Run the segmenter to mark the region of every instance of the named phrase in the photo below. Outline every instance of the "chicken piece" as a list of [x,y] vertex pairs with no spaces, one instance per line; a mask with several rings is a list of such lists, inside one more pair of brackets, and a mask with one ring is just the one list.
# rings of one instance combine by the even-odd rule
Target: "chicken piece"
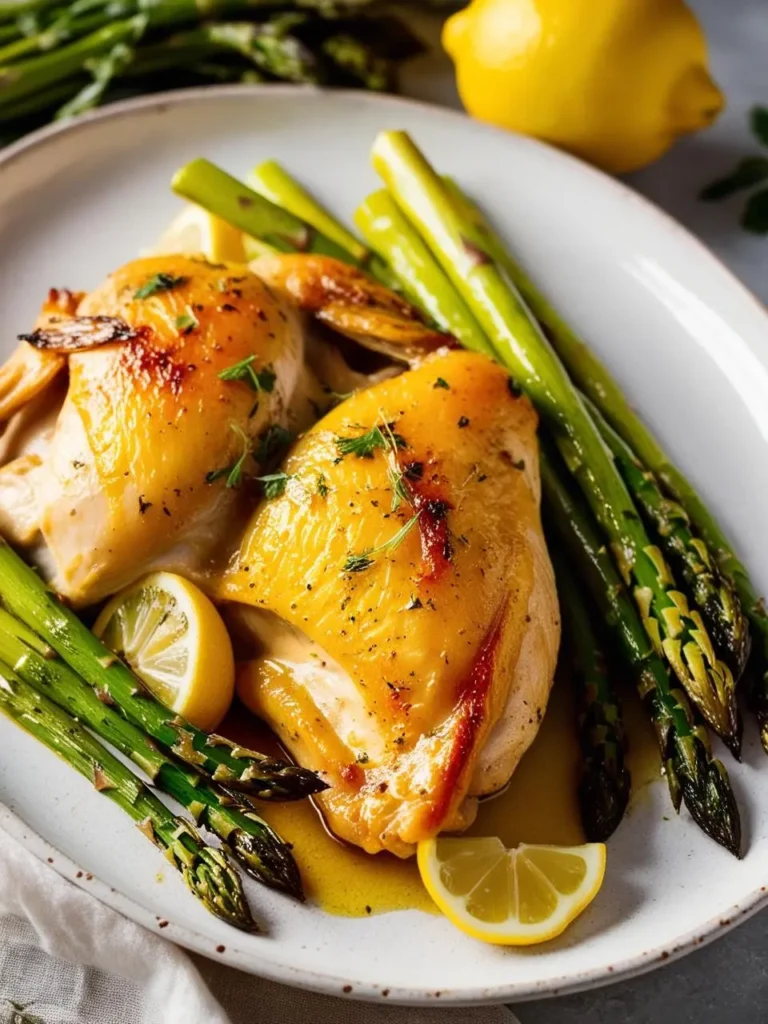
[[[8,361],[0,369],[0,424],[4,423],[46,388],[66,366],[65,357],[53,352],[41,351],[22,340]],[[74,293],[67,290],[51,289],[35,324],[35,329],[43,330],[56,325],[66,318],[74,316],[83,293]]]
[[[2,471],[26,479],[33,467],[39,527],[55,567],[54,586],[78,605],[95,601],[158,567],[195,577],[223,549],[236,542],[250,505],[243,488],[225,486],[230,471],[245,452],[260,457],[275,439],[274,426],[284,422],[303,360],[302,332],[297,316],[244,267],[214,265],[195,258],[171,256],[137,260],[122,267],[79,304],[76,319],[42,326],[29,337],[45,357],[68,353],[69,386],[42,468],[12,463]],[[30,488],[16,488],[17,499],[25,502],[23,543],[30,543]],[[228,381],[218,375],[246,361],[241,373]],[[249,462],[249,473],[257,474],[257,463]]]
[[236,561],[211,587],[218,596],[250,607],[233,609],[239,632],[247,632],[253,656],[240,670],[239,694],[248,707],[266,720],[299,762],[322,773],[332,787],[317,799],[335,835],[373,853],[384,849],[407,857],[418,840],[471,823],[479,796],[504,786],[536,733],[547,702],[559,644],[559,617],[554,581],[540,525],[536,415],[527,400],[514,394],[504,370],[482,355],[457,351],[429,357],[416,369],[357,394],[328,414],[299,441],[283,466],[288,477],[283,495],[261,503],[249,525]]
[[338,333],[368,348],[382,353],[399,362],[408,363],[442,347],[454,345],[454,339],[427,326],[416,308],[391,290],[379,284],[359,269],[329,257],[299,254],[269,254],[261,257],[250,264],[252,270],[276,292]]

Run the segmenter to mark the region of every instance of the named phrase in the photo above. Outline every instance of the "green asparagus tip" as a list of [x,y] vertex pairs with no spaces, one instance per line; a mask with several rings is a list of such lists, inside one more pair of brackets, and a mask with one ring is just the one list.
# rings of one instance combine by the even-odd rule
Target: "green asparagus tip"
[[289,849],[283,844],[264,839],[238,829],[229,835],[227,844],[232,854],[246,872],[263,884],[292,897],[302,903],[306,900],[299,871]]
[[630,774],[623,768],[618,776],[608,770],[605,764],[594,763],[587,767],[580,782],[578,794],[582,821],[587,842],[605,842],[614,832],[622,820],[628,805],[630,793]]
[[685,804],[695,821],[703,831],[737,858],[741,860],[741,826],[739,810],[729,782],[727,771],[718,759],[709,760],[704,745],[696,740],[694,757],[696,761],[695,772],[683,781],[683,788]]
[[252,916],[238,875],[230,866],[222,853],[214,848],[202,846],[189,864],[182,861],[181,870],[186,884],[212,914],[242,931],[257,934],[261,931]]

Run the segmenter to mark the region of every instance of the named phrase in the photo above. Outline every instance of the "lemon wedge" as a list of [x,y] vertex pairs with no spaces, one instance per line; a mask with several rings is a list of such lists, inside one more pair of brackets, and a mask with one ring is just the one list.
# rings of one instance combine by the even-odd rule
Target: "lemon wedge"
[[152,248],[141,254],[148,256],[179,254],[192,255],[201,253],[211,262],[228,262],[245,263],[250,257],[247,252],[242,232],[195,204],[187,204],[165,230]]
[[109,600],[92,629],[111,650],[121,656],[162,703],[203,730],[210,731],[218,726],[232,702],[234,691],[234,660],[231,642],[225,625],[214,605],[196,586],[180,576],[159,571],[146,577]]
[[561,934],[595,897],[601,886],[605,872],[606,852],[604,844],[587,844],[573,847],[523,844],[508,850],[497,837],[475,838],[433,838],[419,843],[417,857],[421,878],[431,897],[446,917],[463,932],[482,941],[503,945],[531,945],[547,941]]

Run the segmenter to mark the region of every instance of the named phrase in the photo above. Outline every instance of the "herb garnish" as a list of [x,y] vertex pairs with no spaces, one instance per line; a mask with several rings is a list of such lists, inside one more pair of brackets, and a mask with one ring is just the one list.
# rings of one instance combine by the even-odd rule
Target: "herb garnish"
[[405,476],[393,460],[393,464],[389,466],[387,473],[392,490],[391,512],[397,511],[400,506],[401,502],[408,502],[410,498],[405,482]]
[[248,357],[218,373],[219,379],[226,381],[241,381],[247,384],[256,392],[272,393],[277,376],[271,364],[258,371],[254,369],[253,364],[256,357],[252,354]]
[[403,541],[418,521],[421,513],[417,511],[401,528],[396,534],[387,541],[375,548],[365,550],[359,554],[352,554],[347,557],[343,567],[344,573],[355,573],[365,571],[373,565],[377,556],[395,550]]
[[226,487],[232,489],[241,485],[243,477],[243,467],[251,451],[249,439],[237,423],[230,423],[230,427],[242,441],[243,449],[242,454],[234,464],[211,471],[206,474],[205,481],[209,485],[226,476]]
[[377,425],[365,433],[356,437],[345,438],[337,437],[333,440],[341,457],[352,454],[360,458],[372,458],[376,449],[387,450],[394,450],[407,447],[406,442],[402,436],[393,432],[391,424],[386,424],[384,430]]
[[173,289],[187,282],[187,278],[183,276],[176,276],[161,272],[150,277],[134,294],[134,298],[139,299],[147,298],[155,294]]
[[439,376],[434,383],[432,388],[439,389],[450,389],[450,385],[446,380]]
[[264,496],[268,499],[274,499],[283,495],[285,491],[288,481],[292,478],[292,474],[287,474],[282,472],[272,474],[258,477],[257,480],[263,484]]
[[190,306],[185,306],[186,312],[175,319],[175,325],[177,329],[187,334],[199,326],[199,323]]
[[325,499],[328,494],[330,489],[327,484],[325,476],[321,473],[318,477],[317,482],[317,492],[321,498]]
[[[768,234],[768,186],[768,157],[761,155],[745,156],[729,174],[714,181],[699,193],[700,200],[711,202],[724,200],[743,191],[752,190],[743,208],[740,223],[744,229],[753,233],[764,235]],[[768,108],[756,105],[750,112],[750,127],[757,141],[764,146],[768,146]]]
[[294,434],[278,424],[272,424],[263,431],[259,438],[259,445],[254,454],[256,461],[263,466],[284,452],[294,439]]

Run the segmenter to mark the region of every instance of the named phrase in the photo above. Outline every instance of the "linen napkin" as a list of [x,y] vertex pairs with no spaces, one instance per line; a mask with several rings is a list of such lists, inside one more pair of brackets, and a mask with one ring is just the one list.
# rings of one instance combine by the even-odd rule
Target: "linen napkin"
[[[200,971],[184,951],[105,906],[34,857],[6,832],[0,829],[0,1024],[307,1024],[495,1024],[519,1024],[514,1015],[502,1007],[469,1009],[416,1009],[358,1004],[287,988],[197,958]],[[211,993],[200,972],[208,975],[226,1009]]]

